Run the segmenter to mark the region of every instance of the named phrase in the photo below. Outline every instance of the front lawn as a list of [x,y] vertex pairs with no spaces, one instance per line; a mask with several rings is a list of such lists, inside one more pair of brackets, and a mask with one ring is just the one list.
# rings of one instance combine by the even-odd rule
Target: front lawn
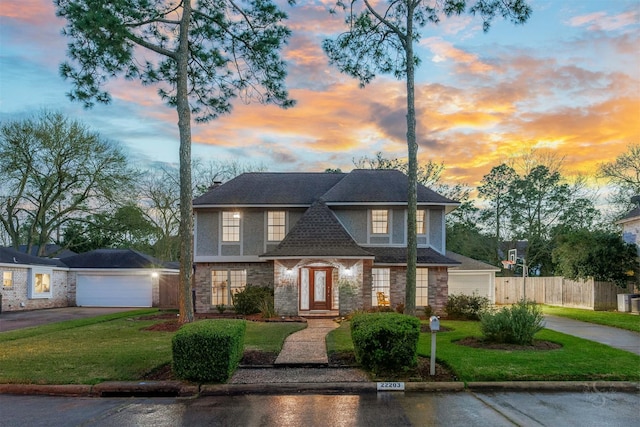
[[[144,329],[165,320],[143,315],[155,314],[157,309],[121,313],[63,322],[27,329],[0,333],[0,383],[63,384],[94,384],[104,381],[133,381],[142,379],[146,374],[172,362],[171,343],[173,332],[148,331]],[[275,323],[247,322],[245,348],[266,351],[279,352],[287,335],[306,326],[300,323]]]
[[615,327],[632,331],[640,332],[640,316],[635,314],[618,312],[596,311],[583,309],[560,307],[544,305],[542,308],[544,314],[554,315],[573,319],[596,324]]
[[[436,356],[438,363],[445,365],[462,381],[541,381],[545,380],[566,381],[622,380],[631,381],[640,381],[640,356],[600,344],[546,329],[536,334],[536,339],[549,341],[561,344],[562,348],[554,350],[492,350],[459,345],[455,341],[472,336],[481,337],[479,322],[463,321],[442,321],[441,325],[449,331],[437,333],[437,343]],[[349,322],[343,322],[341,327],[331,332],[327,338],[328,353],[344,351],[353,351],[350,335]],[[418,345],[418,355],[430,358],[431,344],[431,333],[421,333]]]

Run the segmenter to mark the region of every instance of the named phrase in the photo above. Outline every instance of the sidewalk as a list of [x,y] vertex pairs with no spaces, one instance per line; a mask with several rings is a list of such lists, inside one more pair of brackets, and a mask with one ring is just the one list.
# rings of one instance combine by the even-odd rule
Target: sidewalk
[[[556,316],[544,315],[546,328],[552,330],[575,336],[581,338],[593,341],[640,355],[640,334],[635,332],[612,327],[599,325]],[[638,320],[640,323],[640,316]]]

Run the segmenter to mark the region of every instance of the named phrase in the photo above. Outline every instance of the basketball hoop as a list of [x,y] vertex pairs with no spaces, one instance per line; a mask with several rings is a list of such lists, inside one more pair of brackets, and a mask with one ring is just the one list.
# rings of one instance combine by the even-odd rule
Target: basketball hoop
[[503,266],[504,269],[511,269],[511,265],[512,266],[516,264],[515,261],[507,260],[502,260],[501,262]]

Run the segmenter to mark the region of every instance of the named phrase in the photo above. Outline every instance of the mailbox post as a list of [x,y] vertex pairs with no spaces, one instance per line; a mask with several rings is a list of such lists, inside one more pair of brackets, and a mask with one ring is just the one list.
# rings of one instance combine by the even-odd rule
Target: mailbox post
[[431,345],[430,368],[430,375],[433,376],[435,375],[436,345],[436,332],[440,330],[439,318],[436,316],[431,316],[430,319],[431,341]]

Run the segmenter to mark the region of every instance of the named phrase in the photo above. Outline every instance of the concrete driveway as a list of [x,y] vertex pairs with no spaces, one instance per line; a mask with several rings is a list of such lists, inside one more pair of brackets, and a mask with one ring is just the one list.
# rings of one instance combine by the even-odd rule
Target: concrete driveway
[[101,315],[134,310],[138,308],[104,307],[68,307],[64,308],[60,308],[24,311],[20,311],[4,312],[0,313],[0,332],[2,332],[53,323],[63,321],[84,318],[93,317]]

